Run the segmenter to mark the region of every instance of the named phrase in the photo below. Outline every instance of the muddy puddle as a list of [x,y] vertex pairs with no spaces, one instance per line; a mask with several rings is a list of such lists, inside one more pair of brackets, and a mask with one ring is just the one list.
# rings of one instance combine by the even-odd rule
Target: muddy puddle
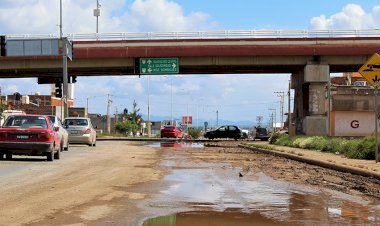
[[154,147],[173,148],[204,148],[204,147],[203,143],[187,142],[180,142],[175,141],[171,142],[160,142],[148,143],[143,146]]
[[221,163],[190,162],[186,157],[179,155],[174,157],[175,161],[170,159],[162,162],[163,166],[171,169],[171,173],[163,178],[167,186],[143,205],[147,212],[154,216],[144,221],[141,225],[148,226],[180,226],[195,225],[199,226],[220,225],[312,225],[380,225],[380,204],[378,200],[366,199],[359,196],[354,196],[331,190],[299,185],[287,182],[274,180],[263,173],[254,171],[244,172],[240,169]]

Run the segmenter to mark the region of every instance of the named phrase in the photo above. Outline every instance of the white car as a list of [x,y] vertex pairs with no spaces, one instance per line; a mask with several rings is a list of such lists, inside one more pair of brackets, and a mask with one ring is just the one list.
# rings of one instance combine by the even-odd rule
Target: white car
[[58,116],[52,115],[48,115],[48,117],[54,126],[55,127],[59,127],[58,132],[57,132],[59,135],[61,139],[62,142],[63,140],[63,150],[68,151],[69,145],[68,137],[68,133],[66,129],[64,127],[61,121]]
[[91,122],[90,118],[82,117],[67,117],[69,118],[65,118],[63,124],[68,132],[69,136],[69,143],[72,144],[86,144],[90,146],[96,146],[96,132]]

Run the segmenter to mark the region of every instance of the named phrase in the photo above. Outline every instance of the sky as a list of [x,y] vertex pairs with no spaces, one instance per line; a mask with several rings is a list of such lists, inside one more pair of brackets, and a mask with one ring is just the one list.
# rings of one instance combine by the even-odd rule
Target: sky
[[[116,32],[192,31],[233,30],[291,30],[300,29],[304,30],[347,29],[380,29],[380,2],[373,0],[348,1],[344,0],[326,0],[316,1],[294,0],[289,1],[281,0],[237,0],[233,1],[223,0],[214,1],[186,0],[101,0],[101,15],[99,19],[99,33]],[[273,109],[277,110],[277,121],[280,121],[280,99],[275,92],[287,92],[289,74],[237,74],[232,75],[197,75],[151,76],[149,89],[147,76],[79,77],[75,86],[75,107],[85,107],[88,99],[90,113],[107,114],[107,95],[110,94],[112,100],[111,113],[120,112],[125,108],[131,111],[135,99],[141,112],[146,120],[149,94],[151,119],[170,119],[173,111],[173,118],[178,119],[186,115],[193,115],[193,124],[203,125],[204,121],[208,121],[210,125],[216,124],[217,115],[219,120],[248,121],[256,122],[257,116],[263,116],[264,122],[268,122]],[[59,0],[0,0],[0,34],[59,34]],[[94,33],[96,29],[96,19],[93,15],[93,10],[96,6],[96,0],[63,0],[63,33]],[[0,79],[1,94],[12,94],[17,91],[24,95],[33,93],[50,94],[50,85],[38,85],[35,78],[27,79]],[[285,110],[287,105],[285,100]]]

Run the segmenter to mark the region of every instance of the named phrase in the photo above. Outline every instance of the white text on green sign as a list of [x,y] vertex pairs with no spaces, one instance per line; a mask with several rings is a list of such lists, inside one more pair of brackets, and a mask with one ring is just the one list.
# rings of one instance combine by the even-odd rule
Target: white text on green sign
[[178,58],[140,58],[140,74],[172,74],[179,73],[179,67]]

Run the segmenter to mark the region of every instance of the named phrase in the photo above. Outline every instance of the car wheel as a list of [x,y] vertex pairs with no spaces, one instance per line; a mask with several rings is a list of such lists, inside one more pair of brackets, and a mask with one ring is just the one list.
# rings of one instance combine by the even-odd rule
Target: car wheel
[[6,160],[12,160],[12,153],[6,153],[5,156],[6,156]]
[[59,148],[60,149],[56,151],[58,152],[54,153],[54,159],[60,159],[60,153],[63,149],[63,143],[61,143]]
[[68,151],[69,149],[69,143],[67,142],[63,142],[66,143],[66,147],[65,145],[63,148],[64,151]]
[[94,148],[96,145],[96,140],[95,140],[92,145]]
[[47,161],[53,161],[54,159],[54,151],[50,152],[48,152],[47,155]]

